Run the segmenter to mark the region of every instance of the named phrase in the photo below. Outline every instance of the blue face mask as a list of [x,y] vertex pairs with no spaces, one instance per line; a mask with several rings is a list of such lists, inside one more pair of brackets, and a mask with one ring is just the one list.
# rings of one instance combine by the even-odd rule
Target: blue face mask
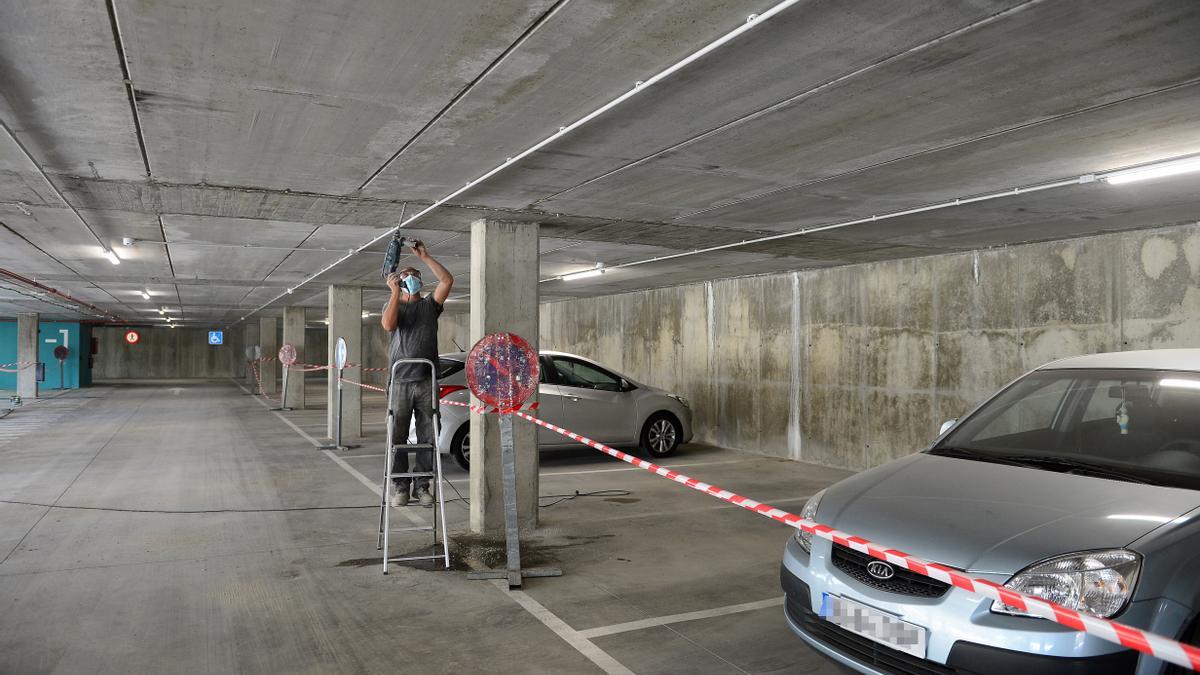
[[422,284],[420,279],[414,275],[409,275],[402,280],[409,294],[416,294],[421,288]]

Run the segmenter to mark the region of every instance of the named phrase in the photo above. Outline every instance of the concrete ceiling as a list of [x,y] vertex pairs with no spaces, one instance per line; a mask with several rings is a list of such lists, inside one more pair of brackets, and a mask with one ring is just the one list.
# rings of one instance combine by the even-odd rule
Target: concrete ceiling
[[[712,0],[585,0],[396,2],[392,0],[156,0],[67,0],[0,5],[0,118],[13,134],[0,132],[0,266],[129,319],[155,318],[159,306],[194,322],[220,324],[242,316],[423,206],[445,195],[774,4]],[[457,277],[455,296],[469,293],[469,222],[484,216],[541,222],[542,277],[672,254],[1200,152],[1200,4],[1193,0],[950,0],[936,3],[812,0],[799,3],[672,77],[463,195],[412,226]],[[726,276],[806,269],[1200,220],[1200,180],[1193,176],[1133,186],[1078,185],[612,271],[596,279],[542,283],[543,300],[596,295]],[[377,289],[378,252],[368,250],[285,299],[320,309],[327,283],[361,283]],[[0,318],[29,310],[76,317],[69,305],[6,280],[0,283]],[[42,171],[123,262],[115,267],[42,175]],[[373,310],[384,296],[373,289],[363,302]]]

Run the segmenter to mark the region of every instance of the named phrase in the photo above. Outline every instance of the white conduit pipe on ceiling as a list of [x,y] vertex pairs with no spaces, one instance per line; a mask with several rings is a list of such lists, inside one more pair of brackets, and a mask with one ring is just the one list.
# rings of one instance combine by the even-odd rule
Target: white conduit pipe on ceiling
[[557,132],[517,154],[508,158],[501,164],[436,201],[399,224],[347,253],[290,289],[252,310],[230,325],[235,325],[265,308],[371,246],[391,236],[400,229],[406,227],[461,194],[487,180],[524,158],[572,132],[712,52],[746,32],[772,18],[801,0],[783,0],[762,13],[750,15],[745,23],[732,30],[644,81],[638,81],[631,89],[568,125],[560,127]]

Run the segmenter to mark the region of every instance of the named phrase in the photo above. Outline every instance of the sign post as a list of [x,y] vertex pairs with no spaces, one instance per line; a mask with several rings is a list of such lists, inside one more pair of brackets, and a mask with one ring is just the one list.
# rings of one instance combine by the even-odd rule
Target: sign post
[[522,588],[522,578],[562,576],[561,568],[522,569],[520,559],[520,540],[517,501],[516,467],[511,413],[519,409],[537,391],[539,380],[538,356],[526,340],[512,333],[494,333],[486,336],[476,344],[468,355],[466,373],[469,386],[475,397],[500,415],[501,463],[504,498],[507,565],[505,570],[490,570],[468,573],[468,579],[507,579],[509,590]]
[[60,390],[65,390],[65,361],[68,357],[70,353],[69,348],[64,345],[59,345],[54,348],[53,353],[56,359],[58,360],[60,368]]
[[347,359],[347,345],[343,337],[338,337],[335,344],[334,355],[334,366],[337,371],[337,391],[335,411],[335,432],[332,445],[323,445],[318,449],[329,449],[346,450],[356,448],[361,446],[343,444],[341,436],[342,420],[343,377]]
[[286,399],[288,387],[288,374],[297,357],[296,350],[292,345],[285,343],[280,349],[278,353],[278,357],[283,366],[282,383],[282,390],[280,406],[270,410],[281,411],[290,411],[294,409],[286,406]]

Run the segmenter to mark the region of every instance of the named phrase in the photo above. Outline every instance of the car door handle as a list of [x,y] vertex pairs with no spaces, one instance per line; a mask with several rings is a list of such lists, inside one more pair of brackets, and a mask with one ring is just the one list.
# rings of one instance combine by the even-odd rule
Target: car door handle
[[581,400],[580,397],[574,396],[566,396],[567,400],[571,401],[572,402],[577,402]]

